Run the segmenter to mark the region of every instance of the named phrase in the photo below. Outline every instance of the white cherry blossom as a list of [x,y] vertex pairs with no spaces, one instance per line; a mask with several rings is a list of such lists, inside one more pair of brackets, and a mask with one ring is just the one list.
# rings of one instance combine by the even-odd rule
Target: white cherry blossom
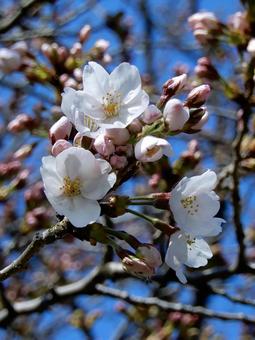
[[178,231],[171,235],[169,244],[165,259],[166,264],[175,271],[178,278],[182,283],[186,283],[187,281],[183,271],[183,265],[194,268],[204,266],[208,263],[208,259],[212,258],[212,253],[209,246],[205,240],[199,237],[194,237],[185,233]]
[[112,71],[109,75],[106,70],[96,62],[90,62],[84,67],[83,78],[84,89],[81,91],[76,91],[70,88],[65,89],[63,96],[62,109],[65,114],[75,125],[78,131],[82,133],[87,131],[82,131],[87,124],[84,124],[84,117],[90,117],[99,127],[108,128],[124,128],[129,125],[132,121],[143,113],[149,104],[149,98],[145,91],[141,88],[141,80],[138,69],[134,66],[127,63],[122,63]]
[[222,229],[221,224],[225,222],[223,219],[214,217],[218,212],[220,208],[219,198],[213,190],[216,187],[217,177],[214,171],[209,170],[201,175],[189,178],[185,177],[180,181],[172,191],[170,197],[169,204],[178,228],[179,228],[184,232],[194,236],[214,236],[220,233]]
[[153,162],[159,160],[163,155],[170,156],[172,155],[172,148],[171,146],[165,139],[159,138],[152,136],[145,136],[135,145],[135,149],[134,150],[136,159],[142,162]]
[[94,155],[89,151],[78,147],[70,147],[59,154],[55,157],[51,156],[43,157],[42,162],[41,173],[44,184],[45,193],[49,201],[58,214],[66,216],[75,227],[83,227],[96,221],[100,215],[101,209],[98,200],[103,198],[113,186],[116,180],[116,174],[110,173],[112,169],[110,165],[107,161],[100,159],[96,159]]

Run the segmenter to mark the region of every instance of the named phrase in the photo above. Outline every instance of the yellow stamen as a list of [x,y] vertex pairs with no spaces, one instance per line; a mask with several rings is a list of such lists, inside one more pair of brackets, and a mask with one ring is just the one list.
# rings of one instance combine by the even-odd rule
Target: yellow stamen
[[157,145],[153,147],[149,149],[149,147],[147,150],[145,154],[147,157],[152,157],[160,150],[160,146],[157,146]]
[[120,94],[116,93],[115,92],[111,93],[108,92],[104,98],[103,96],[103,107],[104,113],[106,118],[111,118],[115,117],[119,115],[120,105]]
[[64,184],[62,188],[63,190],[64,195],[68,197],[74,197],[80,195],[81,191],[80,190],[80,179],[78,178],[71,180],[69,176],[65,176],[63,180],[64,180]]
[[185,210],[186,209],[187,209],[187,213],[191,215],[195,215],[198,211],[199,205],[197,202],[197,198],[194,194],[193,196],[189,196],[185,198],[181,199],[181,203]]

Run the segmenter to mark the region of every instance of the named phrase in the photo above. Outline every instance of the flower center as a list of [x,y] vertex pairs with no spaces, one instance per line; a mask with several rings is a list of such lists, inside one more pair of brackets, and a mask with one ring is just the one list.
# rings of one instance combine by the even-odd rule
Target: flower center
[[119,115],[120,103],[120,94],[115,91],[112,93],[108,92],[103,98],[103,107],[104,113],[106,118],[111,118],[115,117]]
[[92,118],[88,116],[84,116],[84,125],[89,128],[91,132],[93,132],[97,131],[98,127],[98,126],[94,120]]
[[145,155],[148,157],[152,157],[160,150],[160,146],[156,146],[158,145],[155,146],[151,148],[147,148]]
[[197,202],[197,198],[194,194],[193,196],[189,196],[185,198],[181,199],[181,203],[183,207],[187,212],[190,215],[194,215],[198,212],[199,204]]
[[190,235],[187,235],[187,237],[186,242],[190,250],[192,250],[192,244],[195,243],[196,238],[195,240],[195,238],[192,239]]
[[70,197],[74,197],[80,195],[81,191],[80,190],[80,179],[78,178],[71,180],[69,176],[65,176],[63,180],[64,180],[64,184],[62,188],[65,196]]

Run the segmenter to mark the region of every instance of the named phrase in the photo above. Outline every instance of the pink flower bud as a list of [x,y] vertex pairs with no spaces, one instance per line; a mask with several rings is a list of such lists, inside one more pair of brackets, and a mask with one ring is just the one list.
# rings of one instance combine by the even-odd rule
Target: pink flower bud
[[41,50],[44,55],[49,59],[52,57],[53,50],[51,45],[47,43],[43,43],[41,47]]
[[250,30],[249,21],[247,17],[247,13],[245,12],[237,12],[231,16],[230,17],[228,23],[229,28],[234,31],[236,31],[242,34],[248,34]]
[[205,125],[209,118],[209,114],[208,111],[205,111],[205,112],[199,122],[192,126],[192,129],[197,130],[201,130],[204,125]]
[[158,186],[161,178],[160,174],[153,174],[149,180],[149,182],[148,183],[151,188],[156,189]]
[[65,73],[61,75],[60,74],[59,80],[62,85],[64,85],[69,79],[69,75]]
[[82,47],[81,43],[77,42],[75,43],[74,44],[70,50],[70,54],[76,57],[81,57],[82,53]]
[[149,105],[142,116],[142,118],[143,122],[147,124],[151,124],[156,121],[156,120],[162,116],[162,112],[154,105]]
[[78,84],[77,81],[72,78],[68,78],[66,82],[64,84],[65,87],[70,87],[76,89],[77,89]]
[[146,263],[142,260],[134,256],[130,255],[125,257],[122,260],[123,269],[129,273],[140,278],[149,279],[153,276],[154,272],[154,269],[152,268]]
[[11,49],[5,48],[0,48],[0,71],[2,71],[4,73],[9,73],[14,71],[18,69],[22,63],[20,55],[17,51]]
[[180,91],[186,86],[187,82],[187,74],[184,74],[177,76],[170,79],[163,85],[164,90],[168,92],[169,94],[171,91],[171,95],[173,95]]
[[183,103],[178,99],[173,98],[175,99],[171,99],[167,102],[163,112],[164,119],[167,125],[168,125],[169,131],[174,131],[181,130],[186,122],[188,121],[189,117],[189,111],[187,108],[183,107]]
[[100,39],[96,41],[94,45],[94,47],[100,50],[100,52],[104,53],[109,47],[110,45],[109,41],[102,39]]
[[199,28],[201,29],[197,29],[193,32],[194,36],[199,43],[201,44],[205,44],[207,43],[209,38],[210,38],[208,31],[205,29]]
[[0,177],[10,177],[18,173],[18,171],[20,171],[22,164],[20,161],[16,160],[6,163],[0,163]]
[[126,155],[127,157],[131,157],[133,154],[133,146],[131,144],[127,144],[127,145],[116,146],[116,148],[115,152],[119,155]]
[[217,29],[219,25],[219,22],[213,12],[199,12],[194,14],[188,18],[188,22],[193,31],[199,28],[203,28],[208,30]]
[[155,268],[159,267],[162,263],[162,259],[160,254],[159,252],[153,245],[149,244],[144,244],[136,249],[136,256],[141,259],[149,265],[150,267]]
[[112,129],[106,129],[105,132],[105,136],[112,140],[115,146],[116,145],[124,145],[128,142],[130,138],[130,134],[128,130],[125,128],[114,128]]
[[210,94],[211,90],[209,85],[201,85],[197,87],[196,87],[188,94],[187,99],[185,103],[186,106],[191,107],[199,107],[205,103],[208,98]]
[[22,189],[26,185],[29,174],[29,170],[27,169],[22,170],[19,174],[18,172],[18,174],[14,180],[13,181],[13,186],[17,188],[18,189]]
[[111,166],[115,169],[119,170],[125,168],[127,165],[128,164],[127,157],[123,156],[113,155],[112,157],[111,155],[110,162]]
[[51,151],[52,155],[56,157],[59,154],[66,149],[72,147],[72,144],[64,139],[58,139],[54,144],[52,147]]
[[18,160],[22,160],[29,156],[31,153],[33,149],[33,145],[30,144],[26,144],[24,145],[13,154],[13,159]]
[[142,162],[153,162],[159,160],[163,155],[170,156],[172,153],[172,148],[170,144],[164,139],[159,138],[152,136],[144,136],[135,146],[135,155],[136,159]]
[[134,120],[128,125],[128,129],[130,133],[132,133],[136,134],[142,131],[142,127],[143,127],[139,119],[138,118]]
[[207,57],[201,57],[203,58],[199,58],[197,62],[197,65],[194,70],[196,75],[200,78],[206,78],[211,80],[215,80],[219,78],[218,72],[212,64],[209,58]]
[[96,138],[94,142],[94,146],[97,152],[101,155],[105,157],[107,157],[111,155],[115,152],[115,147],[112,140],[107,137],[102,133],[97,137]]
[[29,188],[24,192],[24,197],[26,201],[26,203],[31,205],[37,203],[39,203],[44,197],[44,189],[43,182],[40,181],[36,183],[31,187]]
[[87,24],[83,26],[79,33],[79,37],[80,41],[82,44],[87,41],[89,37],[92,30],[91,26]]
[[108,65],[106,64],[110,64],[112,61],[112,56],[108,53],[104,53],[102,60],[102,63]]
[[68,139],[70,135],[72,128],[72,123],[66,118],[68,117],[63,116],[50,128],[49,135],[53,145],[57,140],[62,139]]
[[69,54],[67,49],[65,48],[67,47],[61,46],[59,47],[58,47],[57,51],[58,61],[62,63],[67,59],[68,55]]
[[80,68],[76,68],[75,70],[74,68],[73,74],[74,76],[76,81],[81,82],[82,80],[82,70]]
[[253,56],[255,56],[255,38],[254,38],[250,40],[247,47],[247,52],[248,52]]
[[20,114],[16,116],[15,119],[10,122],[9,123],[7,127],[8,131],[15,133],[21,132],[27,129],[30,129],[34,127],[35,121],[34,119],[26,114]]

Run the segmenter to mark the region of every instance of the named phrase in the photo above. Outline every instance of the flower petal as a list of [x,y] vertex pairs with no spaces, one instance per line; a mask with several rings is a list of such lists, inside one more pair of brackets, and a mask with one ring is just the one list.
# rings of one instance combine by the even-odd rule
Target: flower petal
[[205,171],[202,175],[190,177],[188,181],[184,183],[187,185],[183,188],[182,192],[183,196],[189,196],[203,192],[211,192],[215,187],[217,181],[217,177],[215,172],[210,170]]
[[69,199],[69,203],[65,208],[65,215],[70,221],[74,226],[79,228],[84,227],[89,224],[94,222],[99,218],[101,210],[99,203],[96,201],[87,199],[80,196],[78,196],[71,199]]
[[213,255],[209,246],[206,241],[201,238],[195,238],[193,242],[195,242],[188,245],[188,252],[187,259],[185,263],[186,265],[190,267],[197,268],[203,266],[204,266],[208,263],[208,259],[210,259]]
[[118,92],[123,96],[122,99],[125,100],[125,97],[130,94],[128,93],[131,91],[135,91],[136,89],[141,87],[141,80],[139,72],[137,68],[137,67],[126,62],[122,62],[118,67],[116,67],[110,75],[110,85],[114,90]]
[[42,165],[40,169],[41,174],[46,192],[51,194],[57,196],[61,195],[62,191],[61,192],[62,181],[61,177],[57,174],[56,167],[56,161],[55,157],[51,156],[47,156],[42,158]]
[[90,62],[84,67],[83,76],[83,81],[84,91],[92,96],[96,98],[102,98],[108,90],[109,88],[109,75],[105,69],[99,64],[95,62]]

